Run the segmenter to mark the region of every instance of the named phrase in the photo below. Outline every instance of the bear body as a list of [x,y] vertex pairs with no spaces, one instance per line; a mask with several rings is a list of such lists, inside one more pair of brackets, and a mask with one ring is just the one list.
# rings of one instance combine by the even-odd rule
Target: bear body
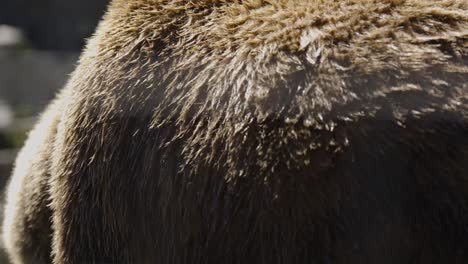
[[40,119],[19,156],[8,191],[3,232],[3,240],[14,263],[171,263],[467,263],[468,255],[468,3],[463,0],[430,1],[426,0],[352,0],[348,1],[306,0],[185,1],[181,0],[114,0],[94,36],[89,42],[71,79]]

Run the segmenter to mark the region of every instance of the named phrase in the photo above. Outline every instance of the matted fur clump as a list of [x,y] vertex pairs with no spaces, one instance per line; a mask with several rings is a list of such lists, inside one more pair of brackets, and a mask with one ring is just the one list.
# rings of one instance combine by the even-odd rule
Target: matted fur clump
[[89,42],[71,79],[43,115],[19,156],[8,193],[3,232],[4,241],[14,263],[256,263],[468,263],[468,3],[463,0],[430,1],[426,0],[289,0],[251,1],[114,0],[94,36]]

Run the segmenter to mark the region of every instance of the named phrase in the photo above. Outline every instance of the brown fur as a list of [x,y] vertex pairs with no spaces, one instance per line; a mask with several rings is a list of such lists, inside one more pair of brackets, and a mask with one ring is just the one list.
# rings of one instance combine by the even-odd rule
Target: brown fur
[[462,0],[431,1],[427,0],[353,0],[347,1],[313,0],[186,1],[182,0],[115,0],[81,58],[79,65],[68,84],[40,121],[19,157],[9,191],[4,228],[4,240],[15,263],[48,263],[50,255],[54,263],[427,263],[467,263],[468,254],[468,3]]

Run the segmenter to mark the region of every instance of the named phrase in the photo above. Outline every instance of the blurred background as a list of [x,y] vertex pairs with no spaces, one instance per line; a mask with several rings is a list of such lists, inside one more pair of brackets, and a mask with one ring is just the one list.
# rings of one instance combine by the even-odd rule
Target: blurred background
[[[92,34],[109,1],[108,0],[0,0],[0,184],[1,206],[3,205],[5,185],[9,178],[17,151],[22,146],[27,134],[40,113],[57,92],[64,84],[75,66],[80,52],[87,40]],[[0,264],[8,263],[4,252],[0,249]]]

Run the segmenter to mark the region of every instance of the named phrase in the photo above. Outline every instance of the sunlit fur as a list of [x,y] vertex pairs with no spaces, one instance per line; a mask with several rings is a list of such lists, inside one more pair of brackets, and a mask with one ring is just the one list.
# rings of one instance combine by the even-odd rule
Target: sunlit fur
[[42,117],[19,156],[8,193],[3,238],[14,263],[155,263],[170,264],[193,263],[254,263],[468,263],[468,2],[464,0],[279,0],[261,1],[115,0],[82,55],[77,68],[64,89]]

